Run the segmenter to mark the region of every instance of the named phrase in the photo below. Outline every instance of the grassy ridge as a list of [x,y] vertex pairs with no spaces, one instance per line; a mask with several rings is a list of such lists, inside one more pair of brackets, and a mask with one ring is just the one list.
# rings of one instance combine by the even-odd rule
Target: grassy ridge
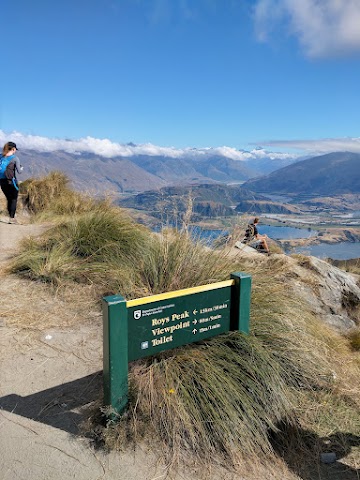
[[[123,211],[106,203],[83,199],[69,190],[60,177],[61,186],[49,188],[56,178],[53,174],[45,194],[29,182],[29,203],[35,206],[37,216],[52,218],[55,223],[39,240],[29,239],[24,242],[22,253],[17,256],[11,267],[13,272],[56,285],[83,283],[93,285],[96,300],[106,293],[120,293],[129,299],[226,279],[232,271],[248,271],[253,277],[251,333],[248,337],[235,332],[194,345],[184,347],[133,363],[130,370],[130,384],[131,396],[127,414],[115,425],[107,425],[101,432],[103,443],[121,448],[129,441],[138,442],[146,436],[159,441],[170,457],[180,464],[186,460],[207,464],[215,461],[235,466],[246,456],[273,452],[272,437],[282,424],[297,426],[311,423],[306,412],[310,404],[319,408],[323,398],[330,394],[346,403],[346,395],[338,385],[334,386],[334,358],[347,350],[345,343],[339,339],[308,311],[308,307],[286,290],[276,274],[284,269],[284,263],[272,257],[261,263],[228,256],[224,250],[216,251],[207,249],[199,242],[192,241],[186,231],[165,230],[158,235],[132,221]],[[352,426],[355,434],[357,427],[356,421]]]

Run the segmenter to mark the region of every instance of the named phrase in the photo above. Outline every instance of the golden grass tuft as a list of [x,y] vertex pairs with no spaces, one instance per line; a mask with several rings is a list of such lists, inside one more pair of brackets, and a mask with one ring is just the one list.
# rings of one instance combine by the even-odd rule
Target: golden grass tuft
[[69,188],[69,179],[64,173],[55,171],[45,177],[38,179],[28,179],[20,184],[20,192],[23,199],[24,206],[33,214],[42,215],[41,219],[52,218],[56,215],[71,215],[90,211],[96,202],[91,198],[74,191]]
[[359,327],[355,327],[357,328],[352,329],[347,335],[351,348],[356,351],[360,351],[360,329]]

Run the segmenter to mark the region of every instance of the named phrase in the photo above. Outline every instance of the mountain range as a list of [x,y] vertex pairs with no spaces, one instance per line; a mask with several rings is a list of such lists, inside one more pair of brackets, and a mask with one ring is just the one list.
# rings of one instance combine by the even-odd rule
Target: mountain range
[[62,171],[68,176],[74,188],[88,193],[102,195],[106,193],[118,195],[139,193],[171,186],[183,186],[207,184],[242,184],[248,191],[270,194],[291,195],[323,195],[331,196],[347,193],[360,194],[360,153],[338,152],[296,161],[289,158],[273,159],[269,157],[247,160],[235,160],[223,155],[210,153],[204,156],[195,151],[193,158],[190,154],[178,157],[155,155],[138,155],[107,157],[88,152],[72,153],[62,151],[44,152],[32,150],[21,150],[18,154],[25,170],[20,178],[41,177],[54,170]]
[[343,194],[356,194],[360,193],[360,154],[348,152],[335,152],[299,161],[275,171],[266,176],[251,179],[244,184],[245,188],[257,192],[277,194],[284,194],[292,196],[301,195],[315,195],[331,196]]
[[128,157],[118,156],[110,158],[86,152],[78,153],[71,153],[63,151],[44,152],[33,150],[20,150],[19,155],[21,162],[24,166],[24,172],[20,179],[32,177],[41,177],[55,170],[64,172],[70,178],[73,188],[95,194],[102,194],[107,193],[118,194],[142,192],[167,186],[220,183],[242,183],[247,180],[277,169],[284,165],[294,161],[294,159],[273,159],[269,157],[264,157],[258,160],[235,160],[220,154],[201,155],[195,151],[193,157],[188,154],[181,157],[176,157],[156,155],[132,155]]

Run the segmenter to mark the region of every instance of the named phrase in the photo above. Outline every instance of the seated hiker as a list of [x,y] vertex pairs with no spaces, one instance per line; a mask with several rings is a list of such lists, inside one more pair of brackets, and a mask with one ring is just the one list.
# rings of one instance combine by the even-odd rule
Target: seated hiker
[[260,235],[258,232],[257,225],[259,222],[259,218],[255,217],[252,223],[249,224],[246,230],[244,240],[243,238],[242,243],[249,245],[251,247],[256,249],[260,251],[264,251],[266,253],[270,253],[268,245],[266,239],[268,238],[267,235]]

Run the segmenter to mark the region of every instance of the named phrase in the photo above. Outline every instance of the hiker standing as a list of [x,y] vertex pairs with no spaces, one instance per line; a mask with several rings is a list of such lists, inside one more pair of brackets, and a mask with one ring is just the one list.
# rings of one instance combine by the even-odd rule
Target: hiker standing
[[246,230],[244,240],[243,238],[242,243],[247,244],[252,247],[256,249],[263,249],[266,253],[270,253],[268,245],[266,239],[268,238],[266,234],[261,236],[258,232],[257,225],[259,222],[259,218],[255,217],[252,223],[249,224]]
[[18,223],[15,217],[19,189],[16,177],[16,173],[20,173],[23,169],[18,158],[15,154],[17,150],[16,144],[13,142],[8,142],[4,145],[0,161],[0,186],[7,200],[7,208],[9,215],[9,223]]

